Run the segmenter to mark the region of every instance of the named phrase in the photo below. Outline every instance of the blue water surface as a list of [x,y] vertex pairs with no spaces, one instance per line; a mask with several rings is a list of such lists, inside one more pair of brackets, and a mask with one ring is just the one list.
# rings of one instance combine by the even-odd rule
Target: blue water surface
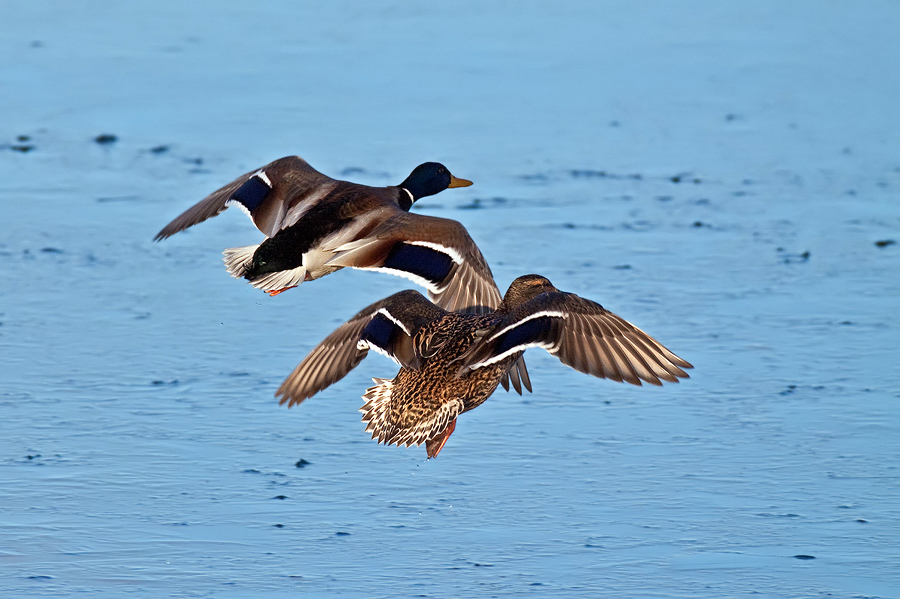
[[[36,0],[5,5],[0,30],[0,597],[685,597],[900,597],[900,329],[900,117],[900,5],[894,2],[444,2],[136,2]],[[403,278],[346,270],[273,298],[227,276],[219,252],[262,238],[243,215],[234,210],[158,244],[151,237],[178,213],[243,172],[295,152],[329,175],[375,185],[398,184],[420,161],[437,160],[476,184],[422,200],[414,209],[463,222],[486,256],[502,289],[522,273],[541,273],[562,289],[593,299],[638,325],[696,365],[690,380],[660,388],[635,388],[578,374],[539,349],[527,354],[535,392],[522,397],[502,392],[463,417],[438,459],[426,461],[424,448],[381,447],[367,437],[357,409],[371,377],[393,377],[395,364],[373,355],[339,383],[290,411],[272,397],[281,381],[319,340],[365,305],[410,285]]]

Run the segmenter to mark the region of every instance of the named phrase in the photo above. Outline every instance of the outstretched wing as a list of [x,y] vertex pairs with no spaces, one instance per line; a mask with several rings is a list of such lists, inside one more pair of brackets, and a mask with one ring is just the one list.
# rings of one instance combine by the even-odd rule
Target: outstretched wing
[[254,223],[266,236],[271,237],[281,229],[292,224],[309,205],[329,192],[337,182],[312,168],[306,161],[297,156],[289,156],[274,161],[259,169],[246,173],[208,196],[166,225],[154,238],[158,241],[217,215],[226,209],[233,202],[247,211]]
[[414,344],[415,335],[424,324],[442,316],[446,313],[415,291],[406,289],[367,307],[333,332],[311,351],[277,390],[276,394],[282,404],[286,402],[291,406],[298,404],[341,379],[360,363],[370,349],[387,356],[403,366],[417,369],[422,360]]
[[427,289],[430,297],[438,306],[449,311],[463,311],[473,313],[489,313],[500,305],[501,296],[488,265],[477,246],[461,224],[452,220],[399,211],[363,237],[334,248],[335,255],[327,264],[387,272],[408,278]]
[[569,293],[553,292],[542,294],[515,309],[497,325],[479,332],[480,339],[472,345],[462,360],[462,369],[476,369],[496,362],[510,355],[531,347],[542,347],[576,370],[599,377],[639,385],[644,381],[654,385],[661,385],[663,381],[674,382],[689,376],[681,368],[692,368],[691,364],[677,356],[643,331],[594,302]]

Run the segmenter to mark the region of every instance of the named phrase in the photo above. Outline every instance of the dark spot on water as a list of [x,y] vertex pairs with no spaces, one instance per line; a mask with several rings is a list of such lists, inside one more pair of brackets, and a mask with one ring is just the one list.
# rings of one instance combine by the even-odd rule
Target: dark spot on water
[[577,178],[605,178],[617,180],[627,179],[634,180],[642,180],[643,176],[637,173],[624,175],[620,174],[612,173],[603,170],[585,169],[572,169],[569,172],[572,177]]
[[788,385],[786,389],[779,393],[783,396],[791,394],[796,390],[797,386],[792,384],[793,385]]
[[174,379],[170,381],[156,380],[152,381],[151,384],[155,386],[160,386],[164,385],[171,386],[175,386],[179,384],[179,381],[176,379]]
[[486,198],[488,199],[478,198],[474,198],[471,203],[457,205],[456,208],[466,210],[481,209],[495,207],[506,204],[508,202],[507,198],[499,197]]
[[31,575],[33,576],[28,576],[27,579],[32,580],[53,580],[54,578],[53,576],[47,575]]
[[679,175],[675,175],[677,176],[672,176],[670,179],[671,182],[676,183],[680,183],[682,179],[683,178]]
[[700,206],[704,206],[712,204],[710,200],[706,198],[702,198],[694,201],[693,204]]
[[526,181],[542,183],[547,181],[548,179],[547,175],[539,173],[535,173],[537,174],[532,174],[520,175],[519,178]]
[[350,176],[363,174],[367,171],[360,167],[347,167],[340,172],[341,176]]
[[241,472],[245,473],[257,474],[261,473],[260,471],[256,469],[250,468],[251,469],[246,469]]
[[274,524],[273,526],[277,528],[284,528],[284,525],[282,524]]
[[18,144],[9,146],[11,150],[16,151],[23,153],[29,152],[35,148],[35,145],[25,144]]
[[570,175],[575,178],[604,178],[608,177],[608,172],[600,170],[584,169],[574,169],[570,171]]
[[33,48],[40,48],[44,47],[44,45],[42,41],[38,40],[35,40],[31,42],[30,47]]
[[[807,262],[812,254],[808,250],[798,254],[786,254],[783,258],[783,263],[787,264],[799,262]],[[776,248],[776,252],[785,252],[784,248]]]
[[662,202],[668,202],[673,200],[673,196],[668,195],[665,195],[661,196],[656,196],[655,200]]
[[815,556],[803,554],[800,554],[792,556],[796,559],[805,560],[809,560],[816,559]]
[[887,239],[885,240],[880,240],[875,242],[875,246],[881,248],[887,247],[896,243],[896,241],[891,239]]
[[302,458],[296,462],[295,465],[296,468],[303,468],[311,464],[310,462]]
[[150,149],[149,151],[154,154],[161,154],[169,151],[169,149],[170,149],[168,145],[159,145]]
[[211,172],[207,169],[201,168],[204,162],[202,158],[196,157],[198,158],[186,158],[182,161],[190,165],[194,165],[194,168],[191,168],[187,171],[192,174],[203,174]]
[[433,198],[429,197],[429,201],[424,203],[420,201],[415,203],[410,209],[412,211],[435,210],[441,210],[445,208],[444,204],[434,202]]
[[112,134],[105,133],[101,134],[94,138],[95,142],[101,145],[108,145],[114,143],[118,140],[117,136]]
[[343,531],[339,531],[335,533],[335,536],[350,536],[351,534],[351,533]]
[[869,522],[865,519],[859,518],[855,520],[858,523],[867,523]]
[[41,456],[41,454],[37,454],[33,455],[28,455],[27,454],[26,459],[31,460],[42,457]]
[[631,265],[627,264],[622,264],[624,265],[617,265],[613,267],[614,269],[619,270],[629,270],[632,268]]
[[696,228],[701,228],[707,226],[701,221],[696,221],[691,225]]
[[612,120],[607,124],[611,127],[618,127],[621,125],[620,121],[616,120]]
[[733,113],[729,113],[725,115],[725,120],[729,122],[741,119],[741,116],[737,114]]
[[23,135],[25,134],[21,135],[18,135],[16,139],[20,142],[26,142],[30,140],[31,139],[29,135]]
[[283,500],[287,499],[287,496],[283,495],[278,495],[274,497],[272,499]]
[[50,247],[45,247],[40,250],[40,251],[44,253],[54,253],[59,254],[63,253],[63,250],[58,248]]
[[643,220],[637,220],[631,223],[623,223],[621,227],[627,230],[645,231],[649,230],[653,228],[653,224],[651,221]]

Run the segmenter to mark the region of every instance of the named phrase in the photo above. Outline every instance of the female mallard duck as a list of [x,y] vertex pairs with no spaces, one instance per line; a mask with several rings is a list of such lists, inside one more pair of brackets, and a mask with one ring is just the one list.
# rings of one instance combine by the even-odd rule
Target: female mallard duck
[[226,267],[233,277],[248,279],[253,286],[275,295],[306,281],[316,279],[345,267],[382,271],[406,277],[425,287],[434,301],[448,310],[468,309],[474,312],[485,312],[500,304],[500,294],[485,259],[463,226],[454,220],[408,213],[416,200],[450,188],[469,186],[471,181],[454,177],[444,165],[431,162],[420,165],[398,186],[374,187],[333,179],[315,170],[302,158],[294,156],[279,159],[261,168],[245,174],[210,195],[180,215],[160,231],[154,239],[161,240],[218,214],[234,203],[247,212],[257,227],[268,237],[261,244],[224,250]]
[[425,443],[428,457],[436,457],[454,429],[457,416],[480,405],[493,393],[505,374],[528,347],[542,347],[572,368],[599,377],[639,385],[644,381],[654,385],[689,377],[682,369],[693,367],[641,330],[596,303],[557,289],[545,277],[530,274],[514,280],[500,305],[493,313],[480,315],[448,312],[434,305],[414,290],[401,291],[366,308],[332,333],[307,356],[280,387],[275,395],[292,407],[342,378],[365,357],[369,349],[385,354],[402,366],[395,379],[373,379],[376,384],[364,393],[363,420],[373,438],[382,443],[411,446]]

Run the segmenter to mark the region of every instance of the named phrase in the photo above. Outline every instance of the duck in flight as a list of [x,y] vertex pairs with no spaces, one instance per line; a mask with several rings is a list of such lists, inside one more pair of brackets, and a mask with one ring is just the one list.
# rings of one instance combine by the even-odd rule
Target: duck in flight
[[367,307],[324,339],[295,369],[275,393],[282,404],[296,405],[343,378],[372,350],[390,357],[402,367],[394,379],[373,379],[376,384],[365,392],[362,410],[366,430],[380,443],[413,446],[425,444],[428,458],[436,457],[454,430],[457,416],[480,405],[491,395],[526,349],[540,346],[572,368],[597,377],[639,385],[645,382],[656,385],[689,377],[683,369],[693,367],[643,331],[594,302],[556,289],[547,278],[530,274],[514,280],[497,309],[487,315],[449,312],[431,303],[415,290],[402,291]]
[[266,239],[259,244],[224,250],[227,271],[272,295],[347,267],[380,271],[405,277],[426,288],[433,301],[449,311],[487,312],[497,307],[501,298],[488,264],[463,226],[454,220],[410,213],[410,206],[419,199],[452,188],[470,186],[471,181],[455,177],[441,163],[429,162],[420,165],[398,186],[376,187],[336,180],[317,171],[299,156],[284,157],[243,175],[205,198],[166,225],[154,238],[159,241],[221,213],[232,204],[245,210]]

